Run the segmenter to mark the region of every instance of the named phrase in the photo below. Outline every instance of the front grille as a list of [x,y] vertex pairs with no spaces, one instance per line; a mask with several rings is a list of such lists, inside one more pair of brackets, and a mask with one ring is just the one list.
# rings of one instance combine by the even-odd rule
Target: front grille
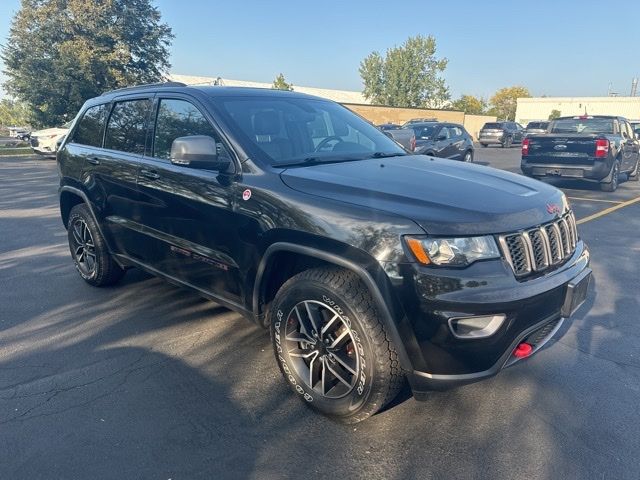
[[499,242],[507,261],[511,266],[517,278],[523,278],[538,272],[542,272],[552,267],[560,264],[571,256],[575,250],[578,241],[578,237],[574,213],[570,211],[563,216],[552,222],[547,223],[535,228],[515,233],[499,236]]

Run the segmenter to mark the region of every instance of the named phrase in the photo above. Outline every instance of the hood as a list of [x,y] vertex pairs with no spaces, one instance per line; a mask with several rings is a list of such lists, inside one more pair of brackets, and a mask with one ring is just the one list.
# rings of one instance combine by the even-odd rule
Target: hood
[[68,128],[53,127],[55,128],[50,128],[36,131],[32,132],[31,135],[33,137],[38,137],[56,135],[64,135],[68,132]]
[[398,157],[319,165],[287,169],[281,173],[281,178],[290,188],[309,194],[393,213],[413,220],[428,233],[436,235],[464,235],[504,233],[527,228],[556,218],[556,210],[565,211],[568,207],[564,194],[554,187],[523,176],[483,166],[418,155],[408,155]]

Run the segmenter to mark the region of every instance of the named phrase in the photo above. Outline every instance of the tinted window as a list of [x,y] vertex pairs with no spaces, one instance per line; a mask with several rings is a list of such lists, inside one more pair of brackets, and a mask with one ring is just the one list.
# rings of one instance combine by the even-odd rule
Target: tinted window
[[205,135],[213,138],[218,141],[217,136],[213,128],[204,116],[194,105],[187,101],[172,99],[164,99],[160,101],[158,110],[154,140],[154,152],[153,156],[165,159],[170,159],[171,147],[173,142],[176,138],[197,135]]
[[137,154],[143,154],[145,149],[146,122],[150,106],[150,102],[148,99],[119,102],[115,104],[108,122],[105,138],[105,148]]
[[463,131],[460,127],[452,126],[450,129],[452,137],[458,137],[462,136],[463,132]]
[[501,129],[503,128],[503,124],[501,123],[486,123],[483,128],[486,129]]
[[104,104],[91,107],[86,110],[75,131],[72,142],[75,143],[89,146],[100,147],[102,146],[102,138],[106,119],[107,105]]
[[546,129],[548,126],[549,122],[529,122],[527,126],[527,129]]
[[370,158],[376,153],[403,155],[407,153],[377,128],[345,108],[333,102],[305,98],[266,96],[262,98],[228,97],[220,99],[221,113],[237,137],[243,140],[247,147],[255,151],[257,156],[273,163],[297,162],[309,158],[319,161],[354,160]]

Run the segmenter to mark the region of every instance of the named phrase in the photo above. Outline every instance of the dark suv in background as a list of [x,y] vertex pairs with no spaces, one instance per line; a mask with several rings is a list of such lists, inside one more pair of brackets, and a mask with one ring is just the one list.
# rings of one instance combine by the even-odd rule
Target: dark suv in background
[[479,142],[483,147],[487,147],[489,145],[500,145],[504,148],[508,148],[515,144],[521,144],[522,141],[525,135],[525,131],[523,127],[517,123],[505,121],[506,122],[493,122],[485,123],[479,133]]
[[412,128],[415,133],[415,153],[444,158],[469,162],[473,161],[474,154],[473,139],[464,128],[462,125],[450,123],[432,122],[427,122],[419,123],[415,122],[407,125],[407,128]]
[[86,102],[59,150],[60,209],[75,267],[87,284],[102,286],[116,283],[133,266],[193,290],[269,329],[275,358],[290,389],[313,409],[345,422],[362,421],[392,400],[407,377],[416,398],[435,388],[445,388],[486,378],[541,349],[585,298],[590,275],[588,250],[578,235],[574,215],[564,194],[555,187],[518,175],[485,167],[408,153],[371,124],[337,103],[297,93],[274,90],[168,84],[138,87],[111,92]]

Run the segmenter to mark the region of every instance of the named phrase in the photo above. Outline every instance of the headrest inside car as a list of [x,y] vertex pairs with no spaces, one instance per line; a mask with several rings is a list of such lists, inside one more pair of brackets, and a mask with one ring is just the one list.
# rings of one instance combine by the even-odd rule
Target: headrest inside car
[[270,110],[268,111],[263,111],[257,112],[254,116],[254,133],[256,136],[261,135],[275,135],[280,133],[280,120],[277,112]]
[[339,136],[348,136],[349,134],[348,124],[341,119],[334,117],[331,118],[331,119],[334,132],[334,135]]

